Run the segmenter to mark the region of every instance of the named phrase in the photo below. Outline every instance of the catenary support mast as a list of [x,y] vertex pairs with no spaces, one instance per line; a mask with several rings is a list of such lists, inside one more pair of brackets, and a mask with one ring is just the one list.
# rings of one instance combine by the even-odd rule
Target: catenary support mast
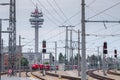
[[82,55],[82,59],[81,72],[82,76],[81,74],[81,80],[86,80],[86,47],[85,40],[86,42],[85,33],[85,0],[82,0],[82,16],[81,14],[82,19],[81,23],[82,29],[81,28],[82,32],[82,35],[81,33],[82,39],[82,43],[81,41],[82,45],[82,53],[81,51]]
[[16,52],[16,0],[10,0],[10,9],[9,22],[9,29],[13,32],[9,33],[9,68],[13,69],[12,70],[12,75],[16,75],[15,74],[14,70],[15,71],[14,69],[16,68],[16,56],[15,58]]

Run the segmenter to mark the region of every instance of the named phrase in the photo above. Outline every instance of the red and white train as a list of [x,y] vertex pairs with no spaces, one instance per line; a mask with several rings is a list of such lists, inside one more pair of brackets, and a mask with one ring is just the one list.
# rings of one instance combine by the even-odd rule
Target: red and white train
[[55,66],[51,66],[48,64],[43,65],[45,64],[33,64],[32,67],[33,70],[38,70],[36,69],[44,70],[42,69],[49,70],[53,70],[54,69],[58,70],[58,66],[56,66],[56,69]]

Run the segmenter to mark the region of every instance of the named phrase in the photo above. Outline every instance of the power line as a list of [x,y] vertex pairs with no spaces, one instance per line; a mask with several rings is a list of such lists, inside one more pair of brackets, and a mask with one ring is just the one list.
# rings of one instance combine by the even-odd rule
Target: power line
[[28,44],[33,42],[35,39],[32,40],[28,42],[23,45],[24,46],[28,45]]
[[[55,22],[45,14],[43,12],[43,14],[48,20],[49,18],[49,22],[50,20],[54,25],[58,26],[56,22]],[[36,8],[36,4],[31,0],[31,2]],[[43,7],[44,7],[44,6],[43,5]]]
[[50,15],[54,18],[54,20],[60,23],[61,22],[57,19],[56,18],[54,15],[49,12],[46,8],[40,1],[41,0],[37,0],[39,3],[49,14]]
[[108,20],[104,21],[102,21],[98,20],[100,21],[94,20],[85,20],[85,22],[91,22],[100,23],[98,22],[102,23],[100,22],[107,23],[120,23],[120,21],[106,21]]
[[[67,22],[75,16],[79,14],[80,11],[79,11],[76,13],[65,21],[65,22],[61,24],[63,24]],[[57,26],[59,26],[55,23],[53,22],[55,21],[52,21],[53,20],[48,17],[46,16],[48,15],[43,14],[51,21]],[[54,30],[49,30],[51,31],[47,32],[47,34],[52,32]],[[39,2],[43,7],[45,6],[41,4],[39,0]],[[51,4],[50,2],[48,3]],[[51,5],[51,6],[52,6],[53,5]],[[46,8],[45,9],[46,11]],[[57,11],[57,13],[58,13],[58,12]]]
[[[66,16],[56,2],[56,6],[57,5],[64,16],[65,17],[67,18],[61,25],[62,25],[67,22],[71,20],[69,19],[71,19],[81,13],[79,12],[81,11],[79,11],[70,17],[68,18]],[[64,19],[63,18],[56,10],[49,1],[50,0],[47,0],[48,3],[53,9],[60,18],[61,20],[61,17],[63,21]]]
[[120,2],[119,2],[115,4],[108,8],[107,8],[104,10],[88,18],[89,19],[93,18],[101,14],[110,9],[111,9],[116,6],[120,4]]
[[33,5],[36,6],[36,4],[31,0],[30,0]]
[[82,23],[80,22],[74,25],[75,26],[80,25]]
[[63,22],[64,18],[58,13],[60,12],[57,12],[57,11],[52,5],[49,1],[50,0],[47,0],[48,3],[53,9],[60,18],[60,20],[61,18]]
[[47,19],[48,17],[49,21],[51,21],[54,25],[58,26],[58,24],[54,21],[52,21],[54,20],[50,18],[45,14],[43,12],[44,17],[45,15]]
[[91,1],[88,5],[85,6],[87,7],[91,5],[97,1],[95,0]]
[[50,37],[51,38],[49,38],[45,40],[49,40],[56,37],[57,36],[61,34],[64,34],[62,33],[66,31],[65,30],[55,35]]
[[109,36],[113,37],[118,36],[120,36],[120,34],[109,34],[111,35],[107,34],[109,35],[104,34],[100,35],[94,34],[86,34],[86,36],[95,36],[96,37],[103,36],[101,37],[105,36],[103,37]]
[[[55,22],[45,14],[43,12],[44,17],[45,15],[47,19],[48,17],[49,21],[51,21],[54,25],[58,26],[56,22]],[[50,31],[45,34],[47,34],[51,33],[53,30],[54,29],[50,30]],[[32,4],[36,7],[35,3],[31,0]],[[29,42],[23,45],[27,45],[32,42]],[[42,6],[46,9],[43,4]],[[40,2],[40,4],[41,4],[41,3]],[[48,13],[49,13],[49,12],[48,11]],[[56,29],[55,28],[55,30],[56,30]],[[42,35],[42,34],[41,33],[41,35]]]
[[61,24],[63,24],[67,22],[71,19],[81,13],[80,12],[79,10],[78,12],[73,15],[66,20]]
[[[67,21],[68,19],[68,18],[62,10],[56,1],[54,0],[55,3],[58,8],[66,19]],[[70,20],[69,23],[71,23]]]
[[[96,14],[97,14],[98,10],[92,9],[93,8],[89,6],[86,8],[90,8],[88,9],[90,10]],[[113,17],[112,15],[106,13],[102,13],[112,18],[119,19],[117,17]],[[87,21],[89,19],[88,17]],[[103,16],[102,17],[103,19]]]
[[[110,26],[108,26],[109,29],[118,25],[120,25],[120,24],[114,24]],[[101,29],[96,30],[98,31],[93,32],[93,33],[105,30],[103,28]],[[113,31],[112,33],[114,33]]]

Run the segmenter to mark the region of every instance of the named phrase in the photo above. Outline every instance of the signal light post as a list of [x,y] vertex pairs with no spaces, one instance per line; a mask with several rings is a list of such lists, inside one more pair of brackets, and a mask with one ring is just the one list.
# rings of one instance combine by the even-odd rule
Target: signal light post
[[[42,42],[42,49],[43,47],[42,51],[43,55],[43,60],[42,61],[44,65],[44,58],[46,51],[46,41],[44,39]],[[45,76],[45,65],[43,68],[43,76]]]
[[108,53],[107,48],[107,42],[104,42],[103,47],[103,74],[106,75],[107,75],[106,70],[107,70],[106,61],[106,54]]
[[42,49],[43,47],[42,52],[42,53],[46,53],[46,41],[44,39],[42,43]]
[[117,72],[117,50],[115,48],[114,52],[114,56],[115,60],[114,59],[115,63],[115,72]]
[[117,50],[115,48],[114,53],[114,57],[117,58]]

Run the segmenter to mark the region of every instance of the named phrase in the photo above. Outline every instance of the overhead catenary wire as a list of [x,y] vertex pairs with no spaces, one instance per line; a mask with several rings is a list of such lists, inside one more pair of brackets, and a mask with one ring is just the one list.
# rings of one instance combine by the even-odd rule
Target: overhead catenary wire
[[[114,34],[115,35],[105,35],[107,34],[99,35],[93,35],[93,34],[90,36],[94,36],[99,37],[97,36],[101,37],[105,37],[104,38],[111,36],[109,37],[114,37],[118,36],[116,37],[120,36],[118,32],[118,35]],[[87,19],[89,19],[93,18],[103,13],[106,14],[107,13],[104,13],[106,11],[110,9],[119,4],[120,4],[120,3],[117,4],[109,8],[104,10],[103,12],[101,11],[102,12],[98,14],[97,12],[97,15],[94,16],[90,18]],[[112,16],[108,14],[107,14],[108,16],[112,17],[114,16]],[[107,28],[109,28],[108,26]],[[100,29],[99,31],[101,31]],[[119,21],[118,22],[119,24]],[[103,23],[104,23],[104,22],[103,21]],[[93,45],[92,44],[92,46],[93,46]]]
[[50,18],[45,14],[43,13],[44,16],[56,26],[58,26],[58,25],[55,21]]
[[31,0],[30,0],[33,5],[36,6],[36,4]]
[[90,36],[101,37],[105,37],[109,36],[113,37],[120,36],[120,34],[107,34],[109,35],[103,34],[99,35],[95,34],[86,34],[86,36]]
[[80,23],[79,22],[79,24],[80,24]]
[[48,3],[52,8],[59,17],[60,20],[61,18],[62,22],[64,20],[63,16],[60,15],[60,14],[53,6],[49,1],[50,0],[47,0]]
[[57,20],[57,23],[60,23],[60,20],[55,17],[52,13],[51,14],[47,8],[46,10],[46,7],[39,1],[41,0],[37,0],[40,5],[44,8],[47,13],[49,13],[50,17],[51,15],[56,23]]
[[[66,19],[67,21],[68,19],[68,18],[62,10],[59,5],[56,1],[57,0],[54,0],[55,3],[58,8]],[[68,22],[71,24],[72,24],[70,21]]]
[[25,46],[33,42],[35,39],[32,39],[32,40],[22,45]]
[[[109,29],[114,27],[118,25],[120,25],[120,24],[114,24],[110,26],[107,26],[108,29],[109,27]],[[95,31],[91,33],[96,33],[97,31],[97,33],[106,29],[102,28],[100,29],[99,29],[96,31]],[[113,31],[112,33],[114,33]]]
[[50,37],[45,40],[49,40],[56,37],[57,36],[58,38],[58,35],[63,34],[66,30],[63,31]]
[[[90,10],[96,14],[98,14],[96,13],[100,11],[97,10],[92,8],[91,6],[87,6],[88,9],[89,7],[89,11]],[[112,18],[117,19],[119,18],[107,13],[102,13]],[[102,15],[102,17],[104,21],[104,17]],[[89,18],[86,18],[87,21]]]
[[[58,26],[56,22],[55,22],[45,14],[43,12],[44,17],[45,15],[48,20],[49,18],[49,22],[50,20],[54,25]],[[52,32],[53,30],[54,29],[55,30],[59,28],[53,28],[53,29],[46,33],[47,34]],[[31,0],[32,4],[36,7],[35,3]],[[42,33],[41,35],[43,35]],[[43,5],[43,7],[44,7],[44,6]],[[25,43],[25,45],[26,45],[26,44]]]
[[[55,25],[58,26],[58,24],[50,18],[45,14],[43,13],[44,16]],[[34,6],[35,8],[36,6],[36,4],[31,0],[30,0],[31,2]],[[44,9],[44,6],[43,7]]]
[[[92,45],[89,45],[89,47],[94,46],[97,42],[97,44],[100,43],[101,45],[99,46],[102,46],[101,42],[99,42],[99,40],[104,41],[103,39],[105,39],[109,37],[109,38],[112,37],[118,37],[119,38],[120,34],[108,35],[102,34],[104,35],[98,35],[94,34],[96,35],[90,35],[96,37],[97,37],[97,39],[91,40],[90,40],[87,42]],[[119,40],[119,39],[113,41],[109,40],[112,41],[108,43],[111,44],[112,42],[112,44]],[[92,43],[93,44],[90,43],[91,41]],[[88,44],[87,43],[87,45],[88,45]]]
[[74,17],[80,14],[80,11],[79,11],[73,15],[63,22],[61,25],[67,22],[73,18]]
[[88,7],[89,6],[96,2],[96,0],[94,0],[89,3],[87,3],[89,4],[85,6]]
[[[61,24],[63,24],[67,22],[75,16],[79,14],[80,11],[76,13],[68,19],[64,21],[65,22]],[[53,23],[57,26],[58,26],[56,23],[45,14],[43,12],[44,16],[45,16]],[[38,0],[38,1],[45,10],[47,10],[48,13],[51,13],[49,12],[48,11],[40,1]],[[31,3],[35,4],[33,2]],[[50,2],[49,1],[49,3],[50,3]],[[35,6],[36,5],[34,5],[34,6]],[[61,11],[62,11],[62,10],[61,9]],[[63,14],[64,14],[64,13],[63,12]],[[50,30],[50,32],[51,32],[51,31]]]
[[[71,16],[68,20],[65,21],[67,22],[79,13],[81,11],[77,12],[75,15]],[[48,33],[47,31],[47,34],[52,32],[53,30],[51,32],[51,29]],[[44,7],[43,4],[42,6]],[[64,23],[65,23],[65,22],[64,21]],[[57,25],[56,24],[56,26],[57,26]]]
[[91,19],[103,13],[108,10],[109,10],[116,6],[120,4],[120,2],[117,3],[113,5],[108,8],[107,8],[100,12],[88,18],[89,19]]

